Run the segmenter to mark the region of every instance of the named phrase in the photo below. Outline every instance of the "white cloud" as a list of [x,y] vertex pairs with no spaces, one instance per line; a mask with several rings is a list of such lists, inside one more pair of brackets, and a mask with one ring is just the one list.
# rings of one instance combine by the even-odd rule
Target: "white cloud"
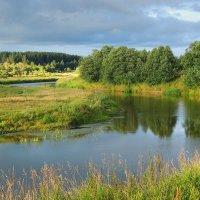
[[152,18],[157,18],[158,17],[158,13],[154,12],[156,11],[151,10],[150,12],[149,10],[148,16]]
[[170,8],[166,8],[166,12],[171,16],[177,19],[185,21],[193,22],[197,23],[195,22],[200,22],[200,12],[195,11],[191,10],[181,9]]

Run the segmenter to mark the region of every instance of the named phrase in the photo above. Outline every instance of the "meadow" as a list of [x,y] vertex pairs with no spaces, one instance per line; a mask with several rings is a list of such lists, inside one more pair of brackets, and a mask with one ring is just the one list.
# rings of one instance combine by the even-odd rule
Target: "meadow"
[[92,122],[95,122],[107,119],[110,116],[115,113],[117,109],[117,105],[105,95],[79,89],[68,89],[58,88],[54,86],[50,85],[46,85],[34,87],[24,87],[1,85],[0,92],[0,134],[30,130],[45,130],[61,128],[67,128],[75,127],[81,124]]

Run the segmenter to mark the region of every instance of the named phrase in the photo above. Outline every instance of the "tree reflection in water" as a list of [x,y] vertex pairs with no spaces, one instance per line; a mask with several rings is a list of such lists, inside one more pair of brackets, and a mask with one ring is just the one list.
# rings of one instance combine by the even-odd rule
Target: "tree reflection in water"
[[112,121],[112,128],[122,133],[136,133],[136,132],[140,126],[145,133],[150,129],[154,134],[160,137],[170,137],[173,132],[173,128],[175,127],[177,119],[176,113],[178,106],[178,102],[176,99],[164,98],[147,97],[135,96],[117,96],[119,97],[114,97],[119,103],[121,105],[122,113],[123,118],[114,118]]
[[196,101],[186,101],[185,104],[186,116],[185,120],[184,125],[186,136],[195,138],[200,137],[200,102]]

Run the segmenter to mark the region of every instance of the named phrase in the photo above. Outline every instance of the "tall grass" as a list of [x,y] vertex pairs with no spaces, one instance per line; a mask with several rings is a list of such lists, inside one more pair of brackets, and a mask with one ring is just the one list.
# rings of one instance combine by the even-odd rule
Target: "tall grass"
[[63,78],[57,81],[57,85],[58,87],[67,88],[73,88],[86,89],[102,91],[117,92],[131,93],[140,94],[161,95],[172,96],[179,96],[196,97],[200,97],[200,90],[199,88],[191,89],[187,88],[184,84],[183,79],[183,77],[169,83],[165,83],[157,85],[152,86],[145,83],[138,83],[131,85],[127,87],[127,85],[115,85],[103,83],[90,83],[84,80],[83,80],[79,77],[74,78],[74,77],[69,78],[71,79],[67,79]]
[[17,180],[14,173],[9,176],[2,177],[0,181],[0,198],[3,200],[17,200],[21,199],[34,200],[73,200],[127,200],[131,199],[142,200],[142,199],[149,200],[189,200],[187,199],[196,200],[200,198],[200,155],[196,152],[191,159],[187,159],[184,153],[181,153],[178,159],[178,163],[176,166],[162,160],[160,156],[158,155],[153,158],[149,157],[149,165],[145,168],[139,162],[137,173],[132,173],[124,164],[124,178],[121,178],[113,165],[107,169],[99,167],[94,167],[91,163],[86,178],[78,181],[72,177],[77,177],[78,172],[77,168],[73,168],[70,166],[64,168],[65,173],[59,168],[57,169],[53,166],[44,165],[40,172],[33,170],[29,173],[25,173],[23,177]]

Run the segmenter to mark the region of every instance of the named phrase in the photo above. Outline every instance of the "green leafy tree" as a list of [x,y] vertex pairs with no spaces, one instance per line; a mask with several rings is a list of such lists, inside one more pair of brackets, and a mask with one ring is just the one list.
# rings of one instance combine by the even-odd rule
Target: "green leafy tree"
[[55,60],[55,61],[57,64],[55,71],[56,70],[61,72],[65,70],[65,66],[72,68],[70,69],[75,69],[78,65],[81,58],[80,56],[75,55],[71,55],[63,53],[45,52],[9,52],[3,51],[5,52],[0,52],[0,63],[9,62],[9,63],[13,63],[15,64],[20,62],[25,63],[29,63],[33,62],[36,65],[40,65],[44,66],[48,64],[49,64]]
[[196,66],[200,66],[200,41],[197,41],[191,44],[190,45],[188,49],[186,49],[186,53],[181,58],[181,64],[183,65],[183,69],[186,70],[189,68],[196,67]]
[[89,56],[82,59],[80,63],[80,71],[81,77],[88,81],[93,82],[97,82],[101,80],[102,80],[103,75],[104,71],[103,66],[103,62],[106,57],[109,53],[113,47],[107,46],[105,46],[100,49],[102,50],[93,50],[92,54]]
[[195,66],[190,68],[189,68],[185,70],[184,75],[184,83],[185,83],[187,87],[191,88],[195,88],[200,86],[200,66]]
[[13,53],[9,55],[7,59],[9,63],[15,63],[14,60],[14,54]]
[[147,60],[146,67],[148,75],[146,79],[147,83],[151,84],[149,85],[154,85],[162,83],[166,83],[171,81],[175,79],[179,76],[180,71],[180,67],[177,59],[173,54],[169,46],[160,46],[160,47],[153,49],[149,54]]
[[79,70],[80,68],[80,73],[82,78],[90,82],[98,82],[99,80],[99,76],[100,72],[97,70],[95,65],[94,64],[94,60],[92,56],[89,56],[85,57],[85,58],[81,60],[80,66]]
[[184,83],[185,83],[187,87],[191,88],[198,87],[200,86],[200,41],[195,41],[197,42],[192,43],[186,51],[185,55],[181,57],[181,63],[183,67],[184,71]]
[[148,74],[147,72],[147,68],[146,64],[148,55],[149,52],[145,50],[141,51],[138,51],[137,64],[137,68],[135,73],[136,77],[136,82],[144,82],[146,79]]
[[121,46],[121,47],[114,49],[113,48],[105,59],[104,58],[103,65],[103,70],[104,68],[103,75],[103,81],[115,84],[130,84],[135,82],[135,71],[137,67],[137,51],[133,49],[130,49],[124,46]]
[[27,64],[28,62],[26,55],[23,55],[22,58],[22,63]]

